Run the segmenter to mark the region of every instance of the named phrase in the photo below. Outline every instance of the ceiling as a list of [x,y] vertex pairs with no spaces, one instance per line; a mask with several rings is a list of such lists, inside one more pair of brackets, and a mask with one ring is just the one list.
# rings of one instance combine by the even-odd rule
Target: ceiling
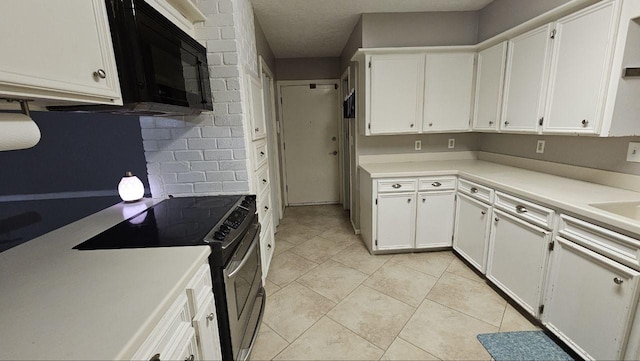
[[474,11],[483,8],[493,0],[251,0],[255,13],[276,58],[325,57],[332,57],[339,56],[359,18],[361,13],[412,12],[455,11]]

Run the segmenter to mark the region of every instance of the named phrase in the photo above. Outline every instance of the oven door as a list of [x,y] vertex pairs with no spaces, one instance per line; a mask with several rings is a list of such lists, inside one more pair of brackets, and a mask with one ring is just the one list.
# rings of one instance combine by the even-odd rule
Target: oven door
[[[228,265],[224,269],[225,287],[230,331],[233,355],[235,360],[245,359],[252,343],[251,339],[256,332],[261,317],[255,318],[256,301],[263,301],[262,292],[262,279],[261,260],[259,243],[260,225],[256,222],[248,231],[234,253]],[[258,311],[262,314],[263,306]]]

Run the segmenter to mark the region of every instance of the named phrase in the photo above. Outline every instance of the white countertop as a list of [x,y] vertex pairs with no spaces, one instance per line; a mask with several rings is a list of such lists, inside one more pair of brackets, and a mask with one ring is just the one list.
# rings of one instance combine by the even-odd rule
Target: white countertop
[[360,164],[361,169],[370,174],[372,178],[401,177],[413,177],[443,175],[458,175],[462,177],[545,205],[613,227],[636,236],[640,235],[640,222],[595,208],[589,205],[595,203],[640,201],[640,193],[631,191],[528,170],[485,161],[477,160],[447,160],[441,161],[402,162]]
[[[173,301],[184,289],[201,264],[205,263],[210,252],[208,246],[85,251],[72,250],[74,246],[124,220],[123,207],[127,206],[121,203],[8,250],[0,254],[0,359],[66,359],[87,360],[130,359],[144,341]],[[149,207],[161,200],[144,199]]]

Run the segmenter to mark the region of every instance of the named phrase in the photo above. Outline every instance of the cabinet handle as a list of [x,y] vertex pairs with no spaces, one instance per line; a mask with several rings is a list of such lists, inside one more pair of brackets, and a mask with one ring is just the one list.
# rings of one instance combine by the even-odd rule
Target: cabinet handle
[[158,353],[154,355],[148,360],[151,361],[161,361],[160,356],[160,354]]
[[493,121],[488,121],[490,122],[487,124],[492,125],[495,123]]
[[255,128],[255,132],[259,132],[260,129],[259,128]]
[[494,218],[495,222],[499,222],[499,218],[497,217]]
[[426,198],[422,198],[422,202],[425,203],[426,202]]
[[267,246],[268,249],[271,249],[272,247],[271,243],[270,245],[269,243]]
[[585,127],[588,125],[589,121],[585,119],[584,118],[581,122],[582,126]]
[[408,203],[412,202],[411,201],[410,197],[407,202]]
[[414,126],[413,122],[411,125],[410,123],[410,127],[413,128]]
[[215,317],[214,313],[209,313],[211,314],[207,315],[206,319],[209,321],[213,321],[215,318]]
[[505,121],[504,123],[506,127],[507,126],[509,125],[509,121]]
[[267,180],[266,179],[262,179],[263,184],[266,184],[267,182]]
[[470,190],[470,192],[474,194],[478,192],[478,189],[474,187],[473,186]]
[[614,283],[618,284],[619,285],[623,283],[624,281],[624,280],[618,277],[614,277],[613,279]]
[[394,184],[393,183],[392,188],[397,189],[401,188],[401,184]]
[[526,209],[527,208],[521,205],[516,206],[515,208],[518,214],[519,213],[525,213],[529,211]]
[[270,209],[268,208],[270,207],[266,206],[264,207],[265,211],[268,211]]
[[432,123],[427,124],[429,125],[430,128],[433,124],[434,123]]
[[486,211],[481,211],[482,216],[483,215],[486,215]]
[[104,79],[106,78],[106,73],[103,69],[99,69],[95,71],[94,71],[93,75],[95,78]]
[[439,182],[435,182],[431,184],[433,185],[431,186],[436,187],[440,187],[442,184]]
[[264,156],[265,154],[265,152],[261,151],[260,154],[260,156]]
[[195,356],[192,354],[186,358],[185,357],[185,361],[193,361],[195,360]]

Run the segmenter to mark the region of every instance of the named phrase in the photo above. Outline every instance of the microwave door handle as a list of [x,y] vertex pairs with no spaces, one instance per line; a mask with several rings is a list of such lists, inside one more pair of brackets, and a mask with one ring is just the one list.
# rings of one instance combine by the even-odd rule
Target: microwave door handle
[[[227,278],[233,278],[248,261],[250,258],[258,242],[256,242],[255,237],[251,245],[247,251],[244,257],[240,262],[238,266],[233,269],[227,276]],[[256,234],[256,239],[258,236],[258,234]]]
[[[206,99],[206,94],[208,93],[205,89],[205,84],[204,84],[206,80],[204,78],[203,65],[204,63],[198,59],[197,62],[197,69],[198,77],[199,89],[201,96],[201,104],[206,105],[210,100]],[[208,70],[206,74],[208,78]]]

